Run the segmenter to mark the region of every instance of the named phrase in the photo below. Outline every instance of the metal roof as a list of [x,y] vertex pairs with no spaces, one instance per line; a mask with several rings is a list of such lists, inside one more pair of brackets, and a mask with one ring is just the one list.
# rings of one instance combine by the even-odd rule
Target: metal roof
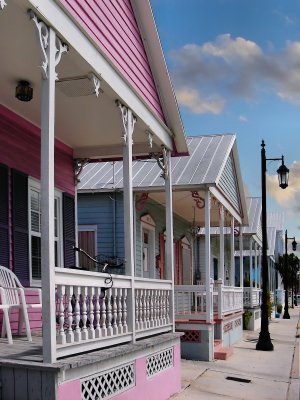
[[249,222],[249,226],[247,226],[243,227],[243,233],[245,234],[249,234],[254,235],[259,233],[260,227],[261,210],[262,206],[261,197],[247,197],[246,199],[248,215]]
[[[187,140],[190,156],[176,157],[172,158],[172,181],[173,187],[180,186],[216,185],[235,141],[235,135],[228,134],[226,135],[217,135],[188,137]],[[78,186],[78,191],[100,191],[110,189],[123,189],[123,164],[121,160],[116,162],[92,163],[85,166],[80,176],[80,182]],[[153,158],[148,160],[137,160],[133,162],[133,186],[135,189],[142,188],[158,188],[164,186],[164,181],[161,175],[162,172],[157,163]]]
[[284,213],[280,212],[268,212],[267,215],[267,226],[270,227],[275,227],[277,231],[283,231],[284,221]]
[[274,257],[275,255],[276,234],[276,228],[274,227],[268,227],[267,230],[267,237],[268,245],[267,256]]

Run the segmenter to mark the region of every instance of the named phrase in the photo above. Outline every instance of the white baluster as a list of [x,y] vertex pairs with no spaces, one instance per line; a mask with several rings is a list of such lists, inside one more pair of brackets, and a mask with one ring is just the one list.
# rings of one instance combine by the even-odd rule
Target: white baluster
[[100,289],[101,288],[97,287],[95,289],[95,303],[94,307],[95,313],[95,336],[96,338],[100,338],[101,337],[100,320],[100,303],[99,301]]
[[118,317],[117,310],[117,288],[113,288],[112,291],[112,309],[113,319],[112,323],[113,333],[114,335],[118,334],[117,317]]
[[89,304],[89,308],[88,313],[90,325],[89,324],[88,337],[89,339],[93,339],[95,338],[94,319],[94,289],[93,287],[89,287],[88,292]]
[[122,318],[122,288],[120,288],[119,290],[118,288],[117,306],[117,319],[118,333],[121,334],[123,333]]
[[106,318],[106,292],[100,292],[100,297],[101,315],[101,326],[102,336],[105,337],[107,336]]
[[82,287],[81,299],[82,303],[81,305],[82,307],[82,327],[81,334],[82,340],[86,340],[88,339],[87,320],[87,289],[86,287]]
[[127,289],[123,289],[123,303],[122,301],[123,307],[123,316],[122,320],[123,324],[123,333],[127,333],[128,332],[127,317]]
[[147,290],[144,290],[143,293],[143,300],[142,304],[143,316],[143,329],[146,329],[147,327]]
[[140,293],[139,289],[136,289],[135,292],[135,317],[136,329],[137,331],[140,330],[139,315],[139,311]]
[[166,324],[169,324],[170,322],[170,307],[169,300],[170,292],[168,291],[166,291]]
[[154,313],[154,325],[155,327],[158,326],[157,319],[157,291],[155,288],[154,293],[154,305],[153,309]]
[[162,322],[164,326],[166,323],[166,290],[163,290],[162,293]]
[[143,297],[144,295],[143,290],[140,290],[140,294],[139,311],[139,318],[140,328],[142,331],[144,327],[143,322]]
[[65,286],[63,285],[58,287],[59,305],[59,329],[58,333],[57,342],[59,344],[65,344],[66,342],[66,337],[64,329],[64,324],[65,320],[64,311],[65,311],[64,306],[65,290]]
[[74,341],[77,342],[81,341],[80,319],[80,311],[79,296],[80,296],[79,292],[79,288],[80,287],[76,286],[74,291],[75,303],[75,309],[74,307],[75,315],[75,324]]
[[153,302],[154,294],[154,290],[150,290],[150,327],[154,327],[154,309]]
[[111,305],[112,297],[112,291],[113,290],[109,289],[107,291],[108,295],[107,293],[107,331],[109,336],[112,336],[113,332],[112,325],[112,303]]
[[73,321],[73,310],[72,303],[75,307],[75,303],[73,299],[73,286],[68,286],[67,289],[68,307],[67,306],[68,320],[68,328],[66,336],[66,339],[67,343],[73,343],[74,341],[74,335],[72,327]]
[[145,295],[146,299],[146,327],[149,328],[150,326],[150,290],[146,290],[146,297]]

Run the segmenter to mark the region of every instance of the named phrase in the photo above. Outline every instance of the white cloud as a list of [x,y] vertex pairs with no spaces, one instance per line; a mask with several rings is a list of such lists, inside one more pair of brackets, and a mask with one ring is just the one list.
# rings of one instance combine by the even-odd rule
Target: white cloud
[[[255,42],[240,37],[234,38],[229,34],[218,35],[214,42],[207,42],[201,45],[191,43],[171,52],[171,68],[177,95],[181,97],[182,104],[190,108],[192,112],[201,113],[217,113],[223,110],[225,104],[224,100],[229,101],[234,98],[253,99],[259,91],[265,90],[270,91],[285,101],[300,105],[300,42],[288,42],[284,51],[277,52],[271,47],[266,54]],[[201,104],[201,107],[195,106],[195,98],[197,104]],[[188,98],[194,98],[190,102]]]
[[225,101],[217,96],[211,96],[207,98],[201,98],[200,94],[196,90],[182,89],[177,92],[177,99],[180,105],[184,106],[190,109],[193,113],[200,114],[209,113],[218,114],[222,111],[224,107]]
[[240,121],[245,123],[249,121],[248,120],[247,117],[246,117],[242,115],[240,115],[239,118]]

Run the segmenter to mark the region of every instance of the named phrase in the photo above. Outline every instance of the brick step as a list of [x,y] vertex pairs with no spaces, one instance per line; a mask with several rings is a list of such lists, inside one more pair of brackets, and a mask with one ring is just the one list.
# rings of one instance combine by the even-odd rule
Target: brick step
[[218,347],[214,352],[214,359],[221,360],[227,360],[233,353],[233,348],[229,347]]

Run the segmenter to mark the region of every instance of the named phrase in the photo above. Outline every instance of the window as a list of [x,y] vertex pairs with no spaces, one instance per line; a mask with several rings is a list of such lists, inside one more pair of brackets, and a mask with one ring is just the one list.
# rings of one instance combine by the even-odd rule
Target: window
[[[33,180],[29,180],[29,233],[30,262],[31,276],[31,280],[41,280],[41,203],[40,186],[39,182]],[[61,194],[55,190],[54,209],[54,244],[55,264],[56,268],[62,265],[62,228],[61,224],[62,220],[62,212],[61,207],[62,203]]]

